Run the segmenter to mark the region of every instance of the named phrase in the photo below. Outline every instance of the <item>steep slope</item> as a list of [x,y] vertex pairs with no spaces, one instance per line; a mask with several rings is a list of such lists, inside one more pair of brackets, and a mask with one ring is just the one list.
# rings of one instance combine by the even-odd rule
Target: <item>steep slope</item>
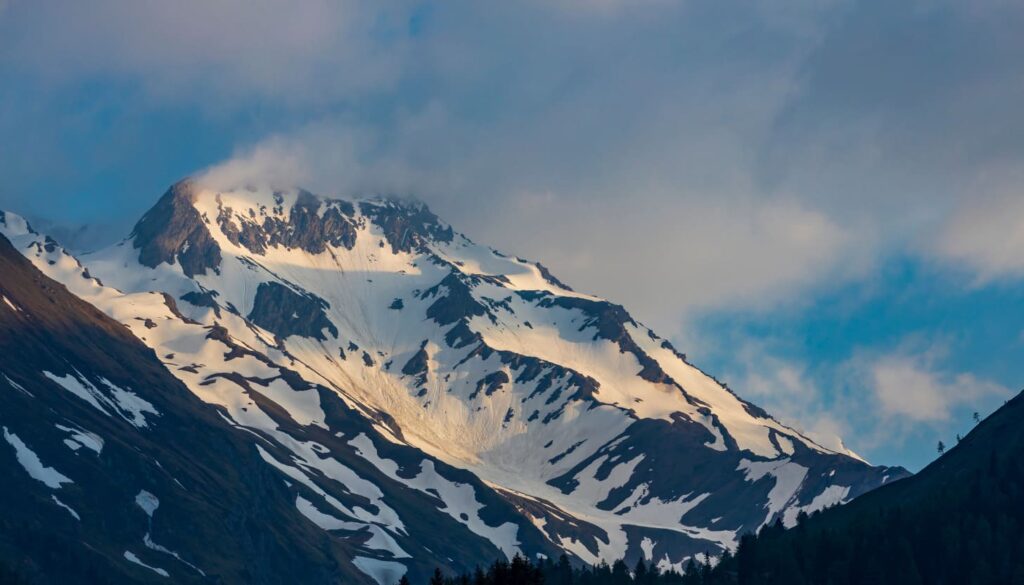
[[[52,241],[39,236],[15,216],[0,214],[0,228],[18,244],[18,250],[1,234],[0,243],[0,459],[5,478],[0,488],[0,562],[30,582],[222,581],[229,583],[275,583],[394,582],[404,573],[421,580],[437,565],[460,571],[506,552],[551,553],[555,550],[514,508],[469,474],[382,439],[370,420],[346,407],[331,390],[303,382],[289,370],[270,366],[232,342],[223,329],[181,320],[172,300],[160,294],[123,295],[96,282]],[[216,396],[224,384],[233,389],[228,406],[215,400],[202,401],[169,372],[156,355],[127,329],[41,273],[18,252],[28,253],[40,265],[63,274],[81,291],[115,312],[138,312],[135,334],[152,339],[166,332],[187,356],[190,344],[205,353],[202,359],[233,370],[204,382],[205,397]],[[393,462],[387,474],[368,462],[359,450],[373,451]],[[315,412],[320,425],[301,425],[303,406]],[[437,541],[431,537],[439,531],[450,537]]]
[[916,584],[972,583],[982,585],[1024,582],[1024,438],[1024,394],[1019,394],[981,423],[959,443],[915,476],[862,496],[847,505],[825,511],[801,522],[794,530],[771,529],[757,537],[743,538],[736,556],[722,563],[706,583],[833,583],[837,585],[869,583]]
[[76,577],[92,582],[161,581],[169,574],[178,582],[200,581],[206,575],[235,581],[280,582],[289,574],[323,582],[346,574],[345,568],[334,561],[333,545],[314,526],[298,521],[288,491],[238,431],[233,430],[166,371],[152,353],[121,326],[38,272],[0,235],[0,423],[4,440],[0,445],[0,461],[5,479],[0,485],[0,557],[28,580],[67,582]]
[[[635,320],[620,306],[570,289],[539,265],[474,244],[419,204],[389,200],[352,201],[317,197],[303,190],[246,189],[218,193],[190,180],[172,186],[123,243],[82,258],[85,270],[58,248],[48,251],[43,237],[23,230],[24,250],[37,266],[132,329],[199,398],[222,407],[232,423],[270,435],[308,464],[312,457],[293,436],[344,433],[322,456],[331,459],[335,449],[351,452],[379,472],[416,490],[436,490],[433,470],[422,467],[418,475],[402,474],[393,454],[400,448],[442,461],[477,481],[475,499],[496,493],[518,512],[504,524],[461,512],[454,519],[504,552],[554,545],[584,560],[644,557],[666,566],[679,566],[687,557],[733,545],[738,535],[779,518],[791,524],[799,513],[847,500],[907,473],[900,469],[873,468],[849,454],[835,452],[782,425],[693,366],[665,340]],[[372,424],[375,435],[353,431],[329,419],[322,402],[335,399]],[[459,507],[440,490],[448,511]],[[319,397],[303,388],[322,387]],[[260,395],[275,406],[251,400]]]

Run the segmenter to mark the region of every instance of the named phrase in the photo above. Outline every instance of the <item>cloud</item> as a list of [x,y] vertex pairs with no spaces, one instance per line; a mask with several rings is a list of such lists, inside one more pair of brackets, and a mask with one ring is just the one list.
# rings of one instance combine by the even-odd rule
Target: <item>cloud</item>
[[398,120],[400,141],[395,141],[395,134],[345,116],[323,118],[285,133],[277,134],[237,149],[231,157],[193,174],[212,188],[227,189],[254,184],[270,185],[276,188],[300,186],[325,195],[355,196],[390,195],[419,196],[427,200],[437,200],[452,183],[441,166],[435,167],[433,161],[425,163],[417,158],[431,150],[419,142],[421,133],[435,138],[443,121],[438,114],[429,110]]
[[[178,2],[136,2],[129,0],[100,0],[86,4],[72,0],[58,0],[44,4],[14,0],[0,25],[0,31],[5,35],[3,64],[62,85],[101,77],[122,76],[139,82],[153,95],[175,100],[206,100],[228,109],[232,105],[222,102],[249,94],[272,98],[286,105],[312,105],[388,85],[396,78],[402,55],[402,36],[390,34],[389,29],[403,25],[402,18],[385,8],[368,9],[365,4],[343,0],[313,0],[292,5],[268,0],[185,0]],[[374,50],[386,44],[387,52]]]
[[937,423],[950,421],[954,408],[969,407],[991,397],[1009,398],[1013,393],[1002,385],[982,379],[970,373],[952,373],[934,369],[930,356],[892,356],[881,359],[871,367],[874,395],[879,405],[879,414],[888,418],[897,418],[912,422]]
[[[1012,167],[1024,158],[1024,122],[1017,113],[1024,98],[1020,3],[891,3],[835,1],[718,3],[597,0],[527,1],[506,3],[315,1],[295,5],[266,0],[187,0],[171,3],[119,0],[32,2],[20,0],[0,17],[0,73],[18,82],[0,90],[0,134],[27,138],[0,146],[0,199],[30,206],[42,192],[51,198],[99,197],[73,187],[93,173],[116,209],[140,209],[160,192],[145,193],[122,177],[145,162],[147,174],[171,180],[201,168],[209,182],[294,181],[327,193],[393,192],[419,195],[458,228],[484,243],[544,261],[569,282],[627,305],[642,319],[670,332],[689,315],[710,310],[770,309],[869,271],[880,258],[910,249],[989,274],[1015,273],[1018,243],[984,232],[990,216],[1012,217],[1018,212],[1008,194],[983,213],[972,207],[973,185],[997,163]],[[175,135],[180,110],[193,131]],[[210,134],[224,137],[203,149],[193,145]]]
[[680,313],[733,306],[770,307],[801,285],[810,286],[832,269],[848,243],[847,234],[826,216],[787,200],[759,200],[710,202],[694,197],[638,197],[606,202],[599,207],[588,206],[585,200],[548,193],[515,196],[496,206],[493,219],[477,225],[469,224],[470,231],[554,266],[573,285],[634,307],[639,316],[661,325],[674,324]]
[[380,143],[389,140],[374,129],[339,120],[315,124],[293,134],[267,139],[200,173],[203,182],[223,189],[255,183],[304,186],[324,194],[394,194],[419,196],[468,236],[509,253],[542,260],[572,285],[627,304],[640,317],[654,325],[674,328],[683,314],[741,304],[748,307],[770,307],[800,287],[812,287],[828,272],[840,280],[857,273],[850,233],[827,216],[790,198],[754,198],[732,193],[710,200],[700,194],[638,184],[627,198],[602,191],[521,191],[521,183],[512,177],[503,182],[471,164],[456,168],[437,163],[416,136],[431,142],[447,119],[439,113],[406,119],[402,143],[392,143],[385,156],[376,155]]
[[961,203],[933,242],[933,252],[938,256],[966,268],[975,274],[980,285],[998,279],[1024,277],[1024,174],[1019,172],[1003,173],[997,177],[988,177],[977,184],[974,195]]
[[740,395],[764,408],[783,423],[796,428],[821,444],[838,451],[852,449],[877,463],[896,463],[892,457],[898,453],[918,464],[926,462],[936,436],[950,439],[957,432],[964,432],[964,426],[975,410],[986,415],[1014,393],[1001,384],[969,371],[948,368],[950,345],[907,335],[887,351],[880,348],[856,348],[847,357],[820,362],[794,351],[792,340],[784,337],[764,336],[757,338],[744,335],[735,340],[720,341],[720,346],[709,348],[714,353],[727,352],[726,367],[720,376]]
[[[411,100],[412,90],[384,118],[346,113],[326,115],[243,149],[242,160],[252,152],[286,152],[309,170],[307,180],[327,192],[395,192],[418,195],[462,232],[506,251],[543,260],[571,284],[621,302],[656,327],[674,329],[685,313],[736,304],[766,307],[820,281],[840,265],[862,266],[873,246],[853,243],[852,233],[816,203],[791,192],[763,192],[751,176],[752,149],[786,99],[799,56],[811,42],[808,18],[783,18],[759,7],[754,12],[692,7],[678,8],[655,2],[612,19],[529,3],[489,8],[486,17],[467,6],[434,9],[417,44],[419,57],[405,68],[429,89],[424,100]],[[779,38],[779,53],[766,60],[753,54],[712,66],[691,56],[689,51],[711,51],[726,59],[745,38]],[[679,50],[667,51],[661,44],[668,34],[683,41]],[[661,41],[637,41],[641,32]],[[737,29],[720,24],[728,16]],[[447,34],[430,34],[431,26]]]
[[310,170],[302,153],[286,140],[273,138],[237,153],[230,159],[209,167],[196,175],[195,179],[211,189],[224,191],[242,188],[249,185],[268,185],[274,188],[288,188],[304,184],[310,180]]

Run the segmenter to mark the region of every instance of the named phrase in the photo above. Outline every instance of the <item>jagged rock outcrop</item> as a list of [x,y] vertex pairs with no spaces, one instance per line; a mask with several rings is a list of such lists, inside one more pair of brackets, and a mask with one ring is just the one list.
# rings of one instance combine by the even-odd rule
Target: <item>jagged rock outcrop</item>
[[138,259],[141,264],[153,268],[162,263],[179,264],[186,275],[191,276],[206,274],[208,270],[217,271],[221,262],[220,250],[208,231],[206,223],[209,219],[202,217],[192,204],[195,196],[195,183],[185,179],[171,187],[157,203],[135,226],[132,241],[135,248],[139,249]]

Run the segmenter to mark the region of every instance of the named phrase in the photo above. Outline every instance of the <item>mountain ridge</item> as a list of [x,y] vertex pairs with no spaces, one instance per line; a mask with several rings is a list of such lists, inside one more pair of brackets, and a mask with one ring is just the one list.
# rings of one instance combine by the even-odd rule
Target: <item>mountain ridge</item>
[[[131,328],[198,397],[221,406],[236,424],[266,433],[286,418],[306,429],[325,424],[322,406],[305,391],[258,384],[266,377],[239,373],[238,358],[270,368],[285,364],[298,380],[320,385],[370,422],[386,441],[409,446],[475,476],[518,511],[520,526],[502,550],[511,554],[527,526],[540,532],[547,543],[583,561],[645,558],[668,567],[681,565],[688,557],[735,544],[738,535],[779,518],[791,524],[798,513],[841,502],[907,473],[899,468],[872,468],[854,457],[829,450],[781,423],[691,365],[671,344],[632,318],[623,307],[570,289],[542,266],[474,244],[419,203],[321,198],[305,190],[246,189],[220,192],[188,180],[174,185],[122,243],[77,259],[21,228],[22,251],[41,268]],[[377,452],[385,444],[356,437],[347,446],[380,470],[395,471]],[[238,404],[238,393],[262,396],[258,416]],[[232,360],[211,355],[211,344],[231,345]],[[475,527],[494,542],[501,540],[486,522]],[[206,331],[200,340],[188,328]]]

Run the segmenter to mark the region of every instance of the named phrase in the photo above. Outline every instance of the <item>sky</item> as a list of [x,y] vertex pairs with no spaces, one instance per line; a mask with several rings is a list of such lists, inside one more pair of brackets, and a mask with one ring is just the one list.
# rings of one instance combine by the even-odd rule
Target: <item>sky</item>
[[731,1],[651,0],[523,0],[515,2],[310,0],[293,4],[271,0],[0,0],[0,208],[22,213],[74,246],[88,249],[121,237],[173,181],[194,174],[297,185],[332,195],[394,194],[416,196],[474,240],[542,262],[573,286],[620,303],[740,394],[816,437],[836,437],[874,463],[920,468],[935,457],[937,441],[950,443],[1024,386],[1024,34],[1024,4],[1012,0],[869,2],[846,0]]

